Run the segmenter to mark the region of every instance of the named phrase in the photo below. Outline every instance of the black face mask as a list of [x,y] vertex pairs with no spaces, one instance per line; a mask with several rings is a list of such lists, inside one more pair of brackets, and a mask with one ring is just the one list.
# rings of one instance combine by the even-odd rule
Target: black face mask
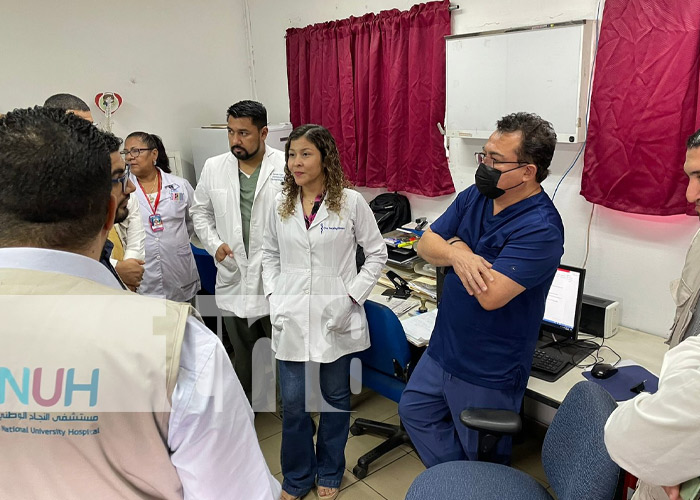
[[477,188],[481,194],[490,199],[495,199],[505,194],[505,191],[519,186],[525,182],[522,182],[505,190],[497,187],[501,174],[527,166],[527,164],[512,168],[503,172],[500,171],[483,163],[480,163],[475,174],[475,183]]

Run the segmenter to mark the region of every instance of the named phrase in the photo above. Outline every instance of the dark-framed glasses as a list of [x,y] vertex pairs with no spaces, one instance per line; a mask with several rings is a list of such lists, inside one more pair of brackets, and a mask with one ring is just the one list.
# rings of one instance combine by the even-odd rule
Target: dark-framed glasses
[[118,178],[114,179],[112,179],[112,183],[121,183],[122,187],[122,192],[126,194],[128,182],[129,181],[130,169],[129,165],[126,165],[123,175]]
[[500,161],[496,160],[489,156],[485,153],[481,152],[477,152],[473,154],[475,154],[475,158],[477,166],[482,163],[492,167],[498,164],[512,164],[525,165],[529,163],[525,161]]
[[120,156],[121,154],[122,158],[126,158],[127,154],[131,155],[132,158],[136,158],[140,156],[141,152],[145,151],[149,151],[155,148],[137,148],[135,147],[128,150],[124,150],[120,151]]

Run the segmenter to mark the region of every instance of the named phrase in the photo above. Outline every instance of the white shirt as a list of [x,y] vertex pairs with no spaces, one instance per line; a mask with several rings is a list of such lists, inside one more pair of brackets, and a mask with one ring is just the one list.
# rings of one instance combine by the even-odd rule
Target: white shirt
[[[141,220],[138,201],[134,195],[136,193],[131,193],[127,203],[128,215],[125,220],[115,225],[115,229],[124,246],[124,260],[131,259],[145,260],[145,232]],[[110,258],[111,266],[116,267],[118,260]]]
[[700,475],[700,337],[690,337],[669,351],[665,356],[661,371],[658,391],[654,394],[642,393],[631,400],[623,403],[611,414],[605,427],[605,443],[611,458],[623,468],[648,483],[660,486],[673,486]]
[[[183,485],[184,499],[279,499],[282,487],[270,473],[259,446],[253,423],[253,413],[220,340],[197,319],[189,317],[186,323],[177,382],[172,398],[172,411],[169,419],[168,446],[171,451],[171,460]],[[113,275],[98,261],[72,253],[33,248],[0,248],[0,267],[62,273],[91,280],[116,289],[121,289]],[[126,321],[115,312],[115,320]]]

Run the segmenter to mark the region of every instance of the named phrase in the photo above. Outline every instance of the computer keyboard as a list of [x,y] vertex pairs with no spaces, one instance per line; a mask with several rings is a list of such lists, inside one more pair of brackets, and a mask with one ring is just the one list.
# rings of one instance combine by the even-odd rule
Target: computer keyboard
[[536,349],[533,355],[533,359],[532,368],[545,372],[553,374],[559,373],[564,367],[566,365],[566,361],[562,359],[548,355],[544,350]]

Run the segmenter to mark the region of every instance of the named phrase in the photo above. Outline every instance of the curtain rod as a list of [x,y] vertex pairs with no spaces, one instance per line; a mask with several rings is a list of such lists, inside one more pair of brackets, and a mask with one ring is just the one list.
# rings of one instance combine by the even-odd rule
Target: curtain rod
[[[450,4],[450,5],[448,8],[449,12],[461,9],[459,4]],[[286,38],[286,34],[285,33],[284,38]]]

